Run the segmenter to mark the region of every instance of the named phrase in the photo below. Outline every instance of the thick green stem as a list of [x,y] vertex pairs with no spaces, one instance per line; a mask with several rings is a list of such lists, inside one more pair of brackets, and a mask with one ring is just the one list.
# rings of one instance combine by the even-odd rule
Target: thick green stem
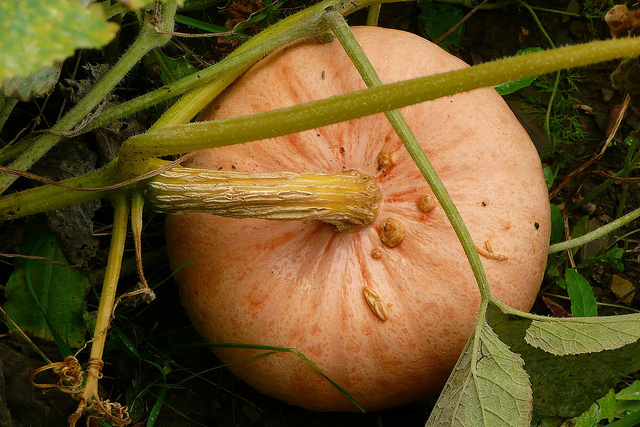
[[109,253],[96,321],[90,357],[101,357],[104,349],[106,334],[109,328],[116,291],[122,260],[127,233],[130,205],[128,199],[124,196],[114,198],[114,219]]
[[[386,111],[385,114],[407,150],[431,188],[447,216],[455,231],[471,266],[482,295],[487,301],[491,295],[488,280],[474,242],[461,216],[442,181],[404,118],[398,109]],[[329,12],[326,17],[328,23],[368,86],[379,86],[383,83],[342,16],[336,13]]]
[[[101,79],[85,97],[50,129],[55,133],[48,133],[38,138],[30,149],[20,154],[8,167],[19,170],[27,170],[37,161],[60,141],[64,138],[60,133],[69,132],[83,120],[105,97],[122,79],[141,58],[151,49],[162,46],[169,41],[170,36],[157,33],[154,25],[146,22],[139,36],[133,44],[105,77]],[[157,25],[163,29],[172,29],[176,6],[176,1],[164,3],[162,21]],[[0,174],[0,195],[17,179],[17,175],[5,174]]]
[[[124,145],[121,157],[136,165],[140,158],[172,154],[272,137],[301,131],[359,117],[477,88],[572,66],[576,66],[628,56],[640,55],[640,39],[631,39],[619,39],[561,48],[549,51],[509,58],[443,74],[371,88],[327,99],[279,110],[226,120],[174,126],[133,138]],[[104,196],[103,193],[81,193],[49,186],[0,198],[0,219],[21,216]],[[67,184],[73,185],[97,187],[122,181],[114,177],[113,170],[95,172]],[[365,7],[376,2],[361,2]]]
[[276,220],[303,220],[316,219],[335,225],[340,232],[371,224],[375,218],[382,198],[381,191],[372,177],[356,171],[333,174],[309,173],[300,174],[285,172],[254,174],[193,169],[178,167],[159,175],[149,182],[146,198],[152,209],[164,212],[183,212],[187,211],[204,212],[235,218],[260,218]]
[[151,129],[189,122],[206,105],[239,76],[259,60],[275,49],[302,37],[313,37],[322,34],[321,18],[326,7],[343,8],[349,3],[344,0],[325,0],[276,23],[246,42],[221,62],[189,76],[113,108],[106,112],[89,124],[88,128],[92,129],[102,126],[159,103],[167,101],[188,91],[193,90],[183,97],[167,110]]
[[22,153],[28,150],[33,143],[33,138],[26,138],[28,139],[21,140],[14,144],[6,146],[0,149],[0,164],[5,164],[15,158]]
[[122,3],[118,2],[115,4],[111,5],[107,4],[110,2],[104,2],[103,4],[103,8],[105,16],[105,19],[110,19],[119,14],[127,12],[127,9]]
[[370,6],[368,10],[366,22],[366,25],[371,26],[377,26],[381,9],[381,4],[377,4],[377,5]]
[[69,179],[62,182],[66,187],[48,185],[37,187],[17,193],[10,194],[0,197],[0,222],[4,220],[22,217],[81,203],[109,196],[109,190],[95,191],[74,190],[68,187],[87,188],[99,188],[114,184],[120,181],[119,173],[116,162],[113,161],[106,166],[89,174]]
[[324,10],[329,7],[343,9],[347,3],[343,0],[325,0],[278,22],[250,39],[219,63],[205,70],[196,78],[189,77],[184,80],[186,84],[174,88],[172,97],[182,93],[187,89],[199,87],[184,96],[165,112],[161,118],[155,123],[151,130],[182,123],[187,123],[194,117],[213,99],[239,76],[257,61],[275,49],[302,37],[320,36],[326,27],[321,19],[324,14]]
[[101,294],[91,348],[89,363],[87,369],[87,379],[75,417],[80,417],[87,407],[100,401],[98,390],[98,382],[101,377],[102,360],[107,334],[110,324],[117,286],[120,273],[128,225],[128,218],[130,210],[129,200],[124,196],[116,196],[114,200],[114,219],[111,242],[103,286]]
[[124,161],[160,156],[269,138],[298,132],[389,110],[445,96],[567,68],[575,67],[618,58],[640,55],[640,38],[628,38],[594,42],[512,57],[445,73],[365,89],[330,98],[248,116],[239,117],[216,121],[194,123],[169,127],[132,138],[123,145],[120,156]]

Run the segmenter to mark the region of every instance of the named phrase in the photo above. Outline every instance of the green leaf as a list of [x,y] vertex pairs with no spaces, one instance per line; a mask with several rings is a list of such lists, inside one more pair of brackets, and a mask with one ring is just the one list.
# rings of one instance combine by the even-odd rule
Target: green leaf
[[27,233],[23,245],[16,249],[20,254],[47,259],[35,259],[17,258],[14,263],[14,271],[7,283],[5,290],[6,301],[4,308],[21,329],[35,337],[50,341],[55,340],[59,347],[81,347],[85,341],[86,328],[83,317],[86,312],[85,298],[90,286],[88,278],[77,270],[63,266],[68,264],[59,244],[54,235],[37,220],[28,221]]
[[640,380],[634,382],[630,385],[616,394],[617,399],[622,400],[629,400],[640,401]]
[[[598,399],[603,396],[616,385],[622,376],[640,370],[640,340],[612,350],[572,355],[558,356],[528,344],[525,339],[532,320],[512,315],[506,315],[497,307],[490,305],[486,320],[494,331],[512,352],[519,354],[525,362],[525,369],[530,378],[533,389],[533,412],[538,417],[560,417],[567,418],[579,416],[584,412]],[[628,316],[621,316],[623,321]]]
[[[437,40],[446,32],[459,23],[464,17],[465,13],[461,7],[454,5],[428,1],[423,1],[419,3],[421,12],[418,18],[421,21],[426,34],[430,40]],[[456,50],[460,48],[463,34],[463,26],[461,25],[439,43],[439,46],[446,50]]]
[[523,367],[524,363],[521,357],[511,351],[498,337],[487,323],[483,321],[479,336],[470,339],[449,380],[438,400],[426,426],[447,425],[474,426],[529,426],[532,418],[532,392],[528,376]]
[[618,405],[617,398],[613,389],[611,389],[607,394],[595,403],[599,406],[600,412],[600,416],[610,422],[612,422],[618,414]]
[[[579,219],[573,227],[569,236],[573,239],[580,237],[588,233],[589,229],[589,215],[584,215]],[[574,253],[577,252],[578,248],[574,248]]]
[[578,268],[587,268],[603,264],[610,265],[614,267],[619,271],[624,271],[624,266],[622,262],[622,258],[624,255],[625,251],[623,248],[616,246],[611,249],[604,254],[592,257],[585,258],[578,266]]
[[573,317],[592,317],[597,316],[597,308],[596,299],[592,289],[588,281],[574,269],[567,269],[565,272],[565,281],[567,288],[567,292],[571,300],[571,309]]
[[164,84],[168,84],[194,73],[197,69],[191,65],[188,59],[188,55],[175,59],[169,57],[159,50],[155,53],[158,55],[158,59],[160,63],[161,74],[161,78]]
[[551,244],[561,242],[564,232],[564,221],[563,217],[562,212],[558,206],[552,204],[550,205],[551,215],[551,231],[550,242]]
[[[213,33],[229,32],[229,29],[222,26],[199,20],[193,18],[188,16],[180,15],[176,15],[176,22],[183,24],[205,31]],[[241,36],[247,39],[250,37],[237,33],[236,34],[237,36]]]
[[546,185],[548,190],[551,190],[551,188],[555,179],[556,175],[550,166],[544,166],[543,169],[543,174]]
[[50,93],[54,88],[59,78],[62,67],[62,62],[56,61],[53,65],[43,68],[39,71],[33,73],[26,77],[16,77],[3,80],[1,90],[4,96],[18,99],[23,102],[35,97],[44,95]]
[[595,402],[589,409],[579,416],[572,420],[575,427],[597,427],[600,420],[602,420],[599,407]]
[[[594,427],[598,426],[600,421],[605,420],[611,423],[617,418],[622,418],[621,424],[626,426],[637,425],[637,421],[633,421],[630,419],[640,420],[640,389],[640,381],[635,381],[634,383],[617,393],[612,389],[595,403],[584,413],[570,421],[573,421],[575,427]],[[625,417],[626,414],[631,414],[631,417]],[[565,425],[570,425],[566,422]]]
[[[495,84],[494,89],[501,95],[507,95],[529,86],[537,79],[537,75],[533,77],[522,78],[514,81],[496,85]],[[516,52],[515,56],[521,55],[533,52],[541,51],[543,49],[540,47],[530,47],[532,48],[521,49]]]
[[162,386],[160,392],[156,401],[153,406],[148,418],[146,426],[149,427],[153,427],[157,420],[163,405],[166,391],[166,386]]
[[595,403],[584,413],[575,419],[575,427],[597,427],[599,422],[606,419],[610,422],[614,419],[617,413],[617,404],[614,390],[612,388],[605,396],[601,398]]
[[113,23],[105,22],[102,7],[98,4],[88,8],[73,0],[14,0],[10,1],[0,1],[0,28],[2,32],[0,39],[0,81],[17,76],[26,76],[51,65],[56,61],[61,61],[73,55],[75,50],[81,48],[98,48],[107,44],[116,33],[118,26]]
[[539,320],[532,321],[526,332],[525,339],[527,343],[535,347],[556,355],[566,355],[590,353],[616,349],[640,340],[640,313],[621,316],[574,318]]

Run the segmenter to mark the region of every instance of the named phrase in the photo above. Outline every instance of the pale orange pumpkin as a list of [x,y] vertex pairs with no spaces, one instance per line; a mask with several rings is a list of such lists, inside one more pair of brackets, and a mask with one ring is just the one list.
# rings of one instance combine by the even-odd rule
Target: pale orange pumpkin
[[[368,411],[408,403],[439,392],[451,371],[475,323],[480,296],[469,265],[442,208],[429,197],[431,191],[382,113],[281,138],[201,151],[191,161],[189,167],[256,172],[290,171],[333,172],[356,169],[376,177],[384,197],[374,223],[350,233],[337,232],[333,226],[319,221],[280,222],[258,219],[232,219],[197,213],[167,216],[167,240],[172,268],[194,260],[176,273],[183,305],[201,336],[208,342],[261,344],[296,348],[345,389]],[[482,256],[493,293],[515,309],[528,310],[534,302],[544,272],[550,228],[549,204],[539,157],[530,139],[499,95],[489,88],[418,104],[401,110],[454,200]],[[296,43],[265,58],[237,81],[202,114],[203,120],[215,120],[279,108],[364,88],[365,84],[337,41],[323,42],[314,39]],[[258,390],[288,402],[315,410],[356,411],[354,405],[319,373],[293,354],[282,353],[231,365],[231,370]],[[392,82],[464,67],[465,63],[418,36],[394,30],[364,27],[352,29],[384,83]],[[405,229],[404,239],[393,248],[382,243],[380,225],[388,218],[396,219]],[[224,362],[234,362],[261,352],[253,349],[215,348],[216,355]]]

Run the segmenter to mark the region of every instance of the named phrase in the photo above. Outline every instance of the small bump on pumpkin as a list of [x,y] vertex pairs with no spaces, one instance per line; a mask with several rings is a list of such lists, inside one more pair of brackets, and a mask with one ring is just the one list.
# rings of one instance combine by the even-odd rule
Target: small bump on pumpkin
[[376,248],[372,250],[370,255],[373,259],[378,260],[382,258],[382,251],[380,248]]
[[505,261],[509,258],[503,254],[495,253],[490,242],[488,240],[484,242],[486,248],[482,248],[476,245],[477,252],[482,256],[486,258],[495,260],[500,261]]
[[431,195],[427,195],[420,197],[417,202],[417,206],[419,210],[423,213],[428,213],[432,211],[436,207],[437,203],[435,197]]
[[380,232],[380,238],[383,244],[389,247],[394,247],[401,243],[405,237],[406,231],[402,223],[396,219],[391,217],[385,220],[381,223],[379,228]]
[[393,151],[384,151],[379,154],[378,159],[378,165],[379,169],[384,169],[388,168],[394,164],[395,162],[395,152]]
[[365,287],[363,290],[363,295],[368,305],[371,310],[380,320],[384,321],[388,320],[388,314],[387,310],[386,305],[375,291],[369,287]]

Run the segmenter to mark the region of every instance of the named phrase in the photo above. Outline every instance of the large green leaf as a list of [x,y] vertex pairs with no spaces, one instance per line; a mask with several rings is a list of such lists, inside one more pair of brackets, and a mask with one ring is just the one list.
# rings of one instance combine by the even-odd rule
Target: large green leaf
[[5,290],[6,301],[4,308],[11,318],[24,331],[35,337],[56,342],[59,347],[81,347],[85,341],[86,328],[83,316],[86,312],[85,296],[90,286],[88,278],[77,270],[67,266],[67,261],[56,238],[50,231],[37,221],[29,221],[27,234],[23,244],[17,251],[32,258],[17,258],[14,263],[14,271],[7,283]]
[[498,337],[487,323],[483,322],[479,334],[470,339],[453,373],[443,391],[426,426],[452,425],[467,426],[529,426],[532,418],[532,392],[528,376],[523,368],[524,362],[521,357],[511,351]]
[[565,355],[589,353],[617,349],[640,340],[640,313],[623,316],[617,316],[564,319],[560,321],[556,319],[534,320],[526,331],[525,339],[528,344],[556,355]]
[[26,76],[52,64],[56,61],[72,56],[77,48],[99,48],[108,43],[116,33],[118,26],[113,23],[106,22],[100,4],[86,9],[78,0],[12,0],[10,1],[0,1],[0,30],[3,34],[0,38],[0,80],[17,76]]
[[[606,394],[618,381],[622,376],[640,370],[640,341],[634,341],[625,345],[636,334],[628,331],[635,328],[637,317],[623,316],[618,317],[619,323],[613,322],[609,325],[585,319],[580,329],[581,334],[574,336],[573,343],[566,337],[577,324],[561,319],[549,319],[549,324],[532,326],[532,320],[512,315],[505,315],[498,307],[490,304],[486,320],[503,343],[508,345],[509,349],[522,357],[533,388],[533,405],[534,415],[546,417],[573,417],[578,416],[588,409],[596,400]],[[561,344],[572,351],[598,350],[606,346],[615,347],[610,350],[597,351],[578,354],[557,355],[529,344],[527,340],[533,339],[536,345],[550,338],[537,339],[536,335],[549,333],[550,329],[550,335],[560,335]],[[603,335],[608,326],[614,326],[608,343],[601,337],[594,342],[586,338],[590,335],[589,328],[593,328],[594,336]],[[535,334],[527,339],[527,333],[531,329]],[[625,321],[629,321],[630,325],[622,326]],[[623,343],[615,343],[616,339],[621,339]],[[556,321],[557,325],[549,326]]]

